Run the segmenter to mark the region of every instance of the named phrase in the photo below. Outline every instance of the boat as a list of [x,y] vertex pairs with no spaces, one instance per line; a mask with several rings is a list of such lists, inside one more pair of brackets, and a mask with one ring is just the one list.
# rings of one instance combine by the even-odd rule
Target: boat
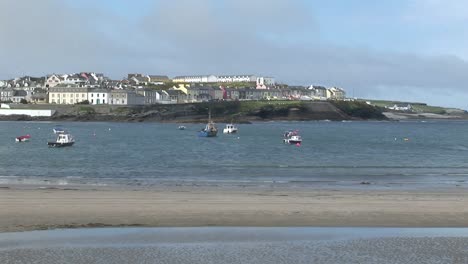
[[211,117],[211,110],[209,113],[209,117],[208,122],[205,127],[200,132],[199,130],[198,136],[201,137],[216,137],[218,131],[216,126],[214,122],[212,122]]
[[225,128],[223,129],[223,133],[228,134],[237,133],[238,131],[238,129],[234,124],[230,123],[231,124],[226,124]]
[[67,133],[59,133],[55,141],[48,142],[48,146],[51,147],[62,147],[71,146],[75,143],[74,139],[72,135]]
[[299,134],[297,130],[293,130],[295,131],[286,131],[283,136],[283,142],[286,144],[293,144],[300,145],[302,142],[302,138]]
[[30,141],[28,140],[32,137],[28,134],[26,135],[20,136],[15,138],[15,141],[18,142],[25,142]]
[[186,128],[186,127],[182,125],[177,128],[180,130],[185,130]]
[[65,129],[61,126],[57,126],[53,128],[53,132],[56,134],[65,133]]

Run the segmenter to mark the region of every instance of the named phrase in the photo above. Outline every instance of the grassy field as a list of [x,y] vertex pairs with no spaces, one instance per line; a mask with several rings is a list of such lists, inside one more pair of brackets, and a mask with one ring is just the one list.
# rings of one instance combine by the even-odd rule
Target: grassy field
[[430,106],[426,104],[422,103],[412,102],[392,101],[380,100],[364,100],[363,98],[363,101],[367,101],[371,103],[373,105],[381,107],[392,106],[396,104],[411,104],[413,111],[417,113],[428,113],[441,114],[445,114],[451,111],[457,110],[458,109],[447,108],[435,106]]

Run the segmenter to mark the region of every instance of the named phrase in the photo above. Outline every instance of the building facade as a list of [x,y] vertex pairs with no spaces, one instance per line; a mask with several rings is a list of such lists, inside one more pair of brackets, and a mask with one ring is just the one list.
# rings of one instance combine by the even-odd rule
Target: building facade
[[109,91],[104,89],[91,89],[93,90],[89,90],[88,97],[89,98],[88,100],[90,104],[94,105],[105,104],[109,104]]
[[134,91],[126,90],[112,90],[109,94],[109,104],[116,105],[144,105],[145,103],[145,99],[143,95],[138,94]]
[[88,93],[90,89],[86,87],[53,87],[49,89],[49,103],[56,104],[73,104],[80,103],[84,101],[89,101]]

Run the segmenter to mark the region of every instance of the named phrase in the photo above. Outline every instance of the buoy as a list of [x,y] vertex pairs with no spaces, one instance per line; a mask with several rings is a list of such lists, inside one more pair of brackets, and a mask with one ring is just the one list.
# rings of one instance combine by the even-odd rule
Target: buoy
[[296,146],[299,147],[302,145],[300,143],[296,143]]
[[404,141],[409,141],[409,138],[404,138]]

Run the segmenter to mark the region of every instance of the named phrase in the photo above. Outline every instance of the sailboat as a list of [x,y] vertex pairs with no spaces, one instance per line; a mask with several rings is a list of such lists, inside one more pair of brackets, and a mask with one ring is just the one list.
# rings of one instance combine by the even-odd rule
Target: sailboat
[[201,137],[216,137],[218,131],[214,122],[212,122],[211,117],[211,109],[209,112],[209,118],[208,122],[205,127],[200,132],[199,130],[198,136]]

